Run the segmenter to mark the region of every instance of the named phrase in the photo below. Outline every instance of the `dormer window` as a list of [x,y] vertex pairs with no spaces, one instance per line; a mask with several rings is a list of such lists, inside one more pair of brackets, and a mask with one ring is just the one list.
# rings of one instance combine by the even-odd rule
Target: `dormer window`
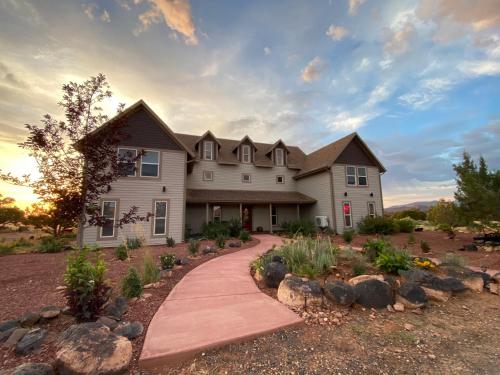
[[245,163],[251,163],[251,146],[249,145],[242,145],[242,162]]
[[281,148],[276,148],[275,151],[275,165],[278,166],[284,166],[284,150]]
[[203,144],[204,153],[203,153],[205,161],[206,160],[214,160],[214,145],[213,141],[204,141]]

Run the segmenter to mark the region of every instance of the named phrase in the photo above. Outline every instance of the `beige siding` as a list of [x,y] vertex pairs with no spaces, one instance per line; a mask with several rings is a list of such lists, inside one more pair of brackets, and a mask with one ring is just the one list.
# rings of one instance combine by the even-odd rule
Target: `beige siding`
[[[345,165],[336,164],[331,168],[332,172],[334,184],[334,199],[338,233],[343,233],[344,227],[344,220],[342,208],[342,202],[347,201],[351,201],[352,213],[353,229],[357,229],[357,223],[368,214],[368,202],[375,202],[376,214],[383,215],[382,196],[380,185],[380,173],[376,167],[367,167],[368,175],[368,187],[351,187],[346,186]],[[347,198],[343,195],[347,191]],[[373,192],[373,198],[369,195]]]
[[332,211],[332,202],[331,181],[329,172],[327,171],[302,178],[297,181],[297,190],[302,193],[316,199],[316,203],[312,205],[305,205],[300,207],[301,217],[313,220],[315,216],[327,216],[331,227],[333,228],[334,224],[332,220],[333,216]]
[[[187,177],[187,188],[192,189],[214,189],[237,190],[283,191],[292,191],[296,190],[296,183],[293,177],[297,172],[284,167],[275,167],[271,168],[257,167],[249,164],[229,165],[220,165],[216,162],[208,161],[199,161],[194,164],[193,171]],[[203,170],[213,171],[213,181],[203,181]],[[251,183],[242,183],[242,173],[247,173],[251,174]],[[276,175],[285,175],[285,184],[276,184]]]
[[206,208],[205,204],[196,205],[192,204],[188,204],[186,208],[186,227],[191,228],[191,234],[196,234],[201,233],[202,227],[206,220]]
[[296,205],[275,205],[277,206],[278,220],[278,225],[274,226],[273,225],[273,230],[280,230],[281,228],[281,223],[290,221],[297,220],[297,209]]
[[[182,241],[184,232],[183,223],[185,204],[184,194],[185,184],[186,153],[183,151],[161,150],[160,178],[122,178],[112,184],[112,188],[110,192],[102,196],[102,199],[119,200],[119,218],[134,205],[139,207],[139,215],[144,216],[153,212],[153,200],[168,200],[168,214],[167,235],[172,237],[178,242]],[[137,223],[124,225],[123,229],[115,228],[117,234],[116,239],[97,240],[99,228],[95,227],[84,228],[84,243],[89,244],[96,243],[104,247],[117,246],[129,237],[142,237],[147,244],[164,244],[166,236],[152,236],[152,226],[155,221],[151,220]],[[166,192],[161,191],[165,185]]]
[[260,205],[256,206],[253,206],[252,213],[252,228],[255,232],[259,226],[263,228],[263,231],[270,231],[270,218],[269,205]]

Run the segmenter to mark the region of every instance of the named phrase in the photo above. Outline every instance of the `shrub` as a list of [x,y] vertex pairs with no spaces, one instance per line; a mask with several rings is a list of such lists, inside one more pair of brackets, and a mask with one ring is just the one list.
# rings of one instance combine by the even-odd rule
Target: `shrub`
[[126,241],[126,245],[128,249],[132,250],[140,248],[142,245],[142,241],[140,238],[134,237],[127,237]]
[[245,230],[242,230],[239,235],[239,238],[242,242],[246,242],[251,240],[251,236],[249,232]]
[[217,247],[218,247],[222,249],[225,247],[225,242],[226,238],[222,235],[219,235],[216,239],[215,243]]
[[281,223],[281,227],[285,233],[291,236],[301,235],[304,236],[313,236],[316,232],[316,228],[313,221],[306,219],[300,219]]
[[203,238],[204,237],[213,240],[214,240],[220,235],[227,237],[229,236],[229,230],[227,224],[219,222],[211,222],[203,224],[202,231]]
[[86,245],[83,247],[89,251],[94,252],[96,252],[101,251],[102,249],[99,245],[95,244],[90,244],[92,245]]
[[429,244],[424,240],[421,240],[420,245],[421,249],[423,253],[429,253],[431,249]]
[[142,280],[144,285],[154,283],[160,280],[160,271],[158,267],[149,253],[146,253],[143,259],[143,271]]
[[14,252],[14,248],[10,245],[2,244],[0,244],[0,255],[8,255],[13,253]]
[[392,216],[395,220],[396,219],[410,218],[414,220],[426,220],[426,213],[417,209],[408,209],[410,210],[406,210],[394,213]]
[[75,255],[68,258],[66,271],[64,275],[64,281],[66,285],[66,297],[71,313],[79,320],[90,320],[98,316],[103,306],[107,301],[109,297],[110,288],[104,281],[104,276],[106,269],[105,263],[101,256],[98,256],[94,265],[87,259],[88,251],[84,249]]
[[62,241],[61,240],[51,236],[47,236],[49,237],[42,237],[41,240],[39,247],[39,251],[42,253],[54,253],[61,252],[63,249],[64,245]]
[[388,217],[378,216],[373,217],[367,216],[359,222],[358,227],[359,232],[363,234],[382,234],[387,235],[397,233],[399,232],[399,226],[397,221]]
[[328,273],[337,262],[337,256],[338,248],[334,247],[329,240],[316,240],[300,237],[294,242],[281,247],[280,254],[283,258],[286,265],[291,272],[300,276],[305,276],[310,277],[315,275]]
[[138,272],[134,267],[130,267],[127,272],[122,282],[122,295],[127,298],[131,298],[138,297],[142,294],[143,288],[143,284],[140,277]]
[[33,243],[23,237],[22,237],[14,241],[15,242],[11,245],[13,248],[24,247],[29,247],[33,246]]
[[446,253],[444,257],[442,259],[442,265],[452,266],[457,267],[463,267],[467,266],[467,262],[466,259],[460,256],[453,253]]
[[336,257],[338,250],[337,248],[332,246],[330,242],[325,240],[326,241],[316,241],[315,249],[312,254],[312,260],[314,268],[318,273],[323,274],[328,273],[331,269],[331,268],[337,264],[337,259]]
[[236,218],[233,218],[229,220],[227,224],[228,233],[229,237],[238,237],[238,236],[242,229],[241,221],[240,220]]
[[167,237],[166,239],[166,243],[167,247],[174,247],[175,245],[175,240],[171,237]]
[[400,232],[405,233],[412,233],[415,228],[416,224],[412,219],[401,219],[396,222],[398,223]]
[[310,279],[312,279],[318,275],[318,271],[311,265],[308,263],[304,263],[306,264],[302,264],[297,271],[297,275],[302,277],[306,277]]
[[367,269],[366,265],[362,263],[354,263],[352,267],[352,271],[354,276],[359,276],[365,274]]
[[382,251],[391,247],[390,243],[383,239],[370,239],[363,245],[363,249],[365,250],[366,255],[371,262],[375,261],[375,260]]
[[160,256],[160,261],[162,270],[170,270],[174,268],[176,259],[176,255],[172,253],[167,253]]
[[416,241],[415,237],[413,233],[411,233],[408,235],[408,239],[407,243],[410,245],[412,245],[416,243]]
[[349,244],[353,241],[355,235],[355,231],[351,229],[347,229],[349,230],[344,230],[344,231],[342,235],[344,241]]
[[189,242],[188,248],[188,252],[193,256],[195,256],[198,254],[199,250],[199,241],[195,239],[191,239]]
[[115,255],[119,260],[123,261],[127,259],[128,257],[127,247],[123,244],[122,244],[115,248]]
[[250,265],[252,270],[253,269],[256,273],[257,271],[263,274],[264,270],[268,263],[272,261],[273,256],[277,255],[282,256],[282,255],[281,251],[277,250],[274,249],[270,250],[253,261],[252,261]]
[[386,249],[380,253],[376,259],[375,263],[380,270],[386,273],[396,273],[400,270],[406,270],[410,268],[411,262],[411,257],[408,253],[404,251],[400,251],[393,249]]

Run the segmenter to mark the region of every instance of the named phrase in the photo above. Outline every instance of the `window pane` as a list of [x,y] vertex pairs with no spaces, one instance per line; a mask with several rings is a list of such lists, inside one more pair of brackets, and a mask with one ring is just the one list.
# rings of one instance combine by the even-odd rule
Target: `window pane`
[[154,234],[157,235],[162,234],[166,234],[166,230],[165,226],[166,222],[166,218],[165,220],[164,218],[158,219],[159,218],[155,219],[155,223]]
[[344,215],[350,215],[350,204],[348,203],[344,203],[343,207],[343,211]]
[[136,157],[137,153],[138,152],[134,149],[130,149],[120,148],[118,151],[118,155],[119,159],[126,159],[130,160]]
[[144,155],[142,157],[142,162],[147,163],[158,163],[159,154],[158,152],[146,151]]
[[107,220],[102,227],[102,232],[101,236],[104,237],[112,237],[114,234],[114,220]]
[[119,148],[118,151],[118,159],[120,170],[120,176],[134,176],[136,168],[135,167],[135,161],[131,161],[137,157],[137,151],[134,149]]
[[214,206],[213,209],[213,214],[214,218],[217,217],[221,218],[221,206]]
[[358,176],[362,176],[366,177],[366,168],[362,167],[359,167],[358,170]]
[[158,218],[165,218],[166,216],[166,209],[167,205],[166,202],[156,202],[155,206],[155,216]]
[[276,165],[281,166],[283,165],[283,149],[276,149]]
[[116,202],[112,201],[105,201],[107,202],[103,202],[103,209],[102,211],[103,217],[108,218],[114,219],[115,215]]
[[158,175],[158,165],[146,164],[142,164],[141,171],[141,175],[144,176],[150,176],[157,177]]
[[347,170],[347,175],[355,175],[355,167],[347,167],[346,172]]
[[367,185],[367,179],[368,178],[359,176],[358,179],[358,185],[365,186]]
[[346,227],[351,227],[351,217],[349,216],[345,216],[345,223]]
[[354,185],[356,184],[355,177],[356,176],[349,176],[351,175],[347,176],[347,184],[350,185]]
[[209,141],[205,141],[204,144],[204,150],[205,154],[204,158],[207,160],[212,160],[213,158],[213,142]]

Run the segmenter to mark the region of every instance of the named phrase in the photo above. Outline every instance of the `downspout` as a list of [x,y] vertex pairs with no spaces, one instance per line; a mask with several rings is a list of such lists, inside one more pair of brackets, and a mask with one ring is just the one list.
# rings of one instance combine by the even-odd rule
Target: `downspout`
[[333,167],[332,165],[329,169],[330,181],[331,198],[332,212],[333,215],[332,220],[332,229],[337,233],[336,219],[335,200],[334,188],[333,171]]

